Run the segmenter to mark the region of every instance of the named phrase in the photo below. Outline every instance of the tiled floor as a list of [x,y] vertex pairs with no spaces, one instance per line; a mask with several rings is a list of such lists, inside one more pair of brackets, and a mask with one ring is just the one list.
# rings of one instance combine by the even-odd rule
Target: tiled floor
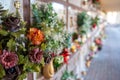
[[104,45],[102,51],[99,52],[93,60],[91,66],[88,70],[87,75],[86,74],[85,80],[120,80],[120,25],[114,26],[116,25],[111,25],[111,26],[109,25],[106,29],[107,39],[104,41]]

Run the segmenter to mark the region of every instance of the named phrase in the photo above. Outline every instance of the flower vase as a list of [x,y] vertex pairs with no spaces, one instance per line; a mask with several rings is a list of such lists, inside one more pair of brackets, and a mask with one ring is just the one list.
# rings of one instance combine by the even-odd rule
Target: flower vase
[[51,59],[51,60],[48,64],[47,62],[43,68],[43,72],[44,78],[49,79],[53,77],[54,76],[54,72],[53,59]]

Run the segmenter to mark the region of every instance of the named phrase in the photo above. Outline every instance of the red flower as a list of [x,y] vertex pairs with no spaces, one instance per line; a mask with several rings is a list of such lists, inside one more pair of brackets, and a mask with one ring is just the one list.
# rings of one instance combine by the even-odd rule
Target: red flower
[[29,59],[30,57],[31,62],[37,63],[41,63],[40,62],[43,56],[43,54],[42,50],[39,50],[39,48],[34,48],[36,49],[31,50],[29,54]]
[[96,24],[94,23],[92,27],[95,29],[96,28]]
[[67,64],[70,57],[70,55],[67,48],[65,48],[62,53],[61,55],[64,57],[64,63],[66,63]]
[[11,68],[15,66],[16,66],[16,65],[18,62],[18,58],[17,54],[16,54],[13,52],[11,52],[4,50],[2,55],[0,57],[0,61],[3,66],[7,69]]
[[98,39],[95,39],[95,43],[98,45],[101,45],[102,43],[102,42],[100,38],[96,38]]

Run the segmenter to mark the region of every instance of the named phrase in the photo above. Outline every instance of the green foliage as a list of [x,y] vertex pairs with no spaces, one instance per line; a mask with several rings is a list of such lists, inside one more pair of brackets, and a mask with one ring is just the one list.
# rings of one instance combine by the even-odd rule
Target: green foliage
[[12,39],[10,39],[7,43],[8,50],[11,51],[15,51],[16,46],[16,42]]
[[79,34],[85,34],[90,30],[91,24],[91,17],[89,15],[88,16],[86,12],[81,12],[83,13],[79,13],[77,16],[77,21],[78,29],[77,29]]
[[2,7],[1,3],[0,2],[0,16],[3,16],[6,12],[7,10],[2,9],[5,7]]
[[63,33],[63,37],[64,39],[63,44],[65,48],[69,48],[70,47],[72,42],[71,37],[72,39],[72,34],[65,32]]
[[73,41],[79,38],[77,37],[79,36],[77,32],[74,32],[72,35],[72,39]]
[[1,4],[0,2],[0,25],[1,23],[3,18],[8,14],[8,10],[4,10],[3,8],[4,8]]
[[26,72],[22,73],[22,74],[18,76],[18,80],[22,80],[26,78],[27,77],[27,73]]
[[56,70],[60,67],[64,60],[64,57],[62,56],[59,56],[55,57],[53,62],[54,66],[54,67]]
[[77,80],[76,76],[72,73],[74,72],[71,72],[65,71],[62,76],[61,79],[62,80],[72,80],[70,79],[74,80]]
[[[0,42],[1,46],[0,44],[1,47],[6,46],[3,48],[5,48],[10,51],[15,51],[17,47],[21,47],[24,51],[25,50],[25,46],[21,46],[23,45],[20,43],[25,43],[24,40],[25,42],[25,38],[22,38],[21,35],[25,34],[25,31],[27,31],[23,28],[22,27],[19,31],[15,32],[9,32],[3,29],[0,30]],[[18,44],[18,42],[19,42],[19,43]],[[20,44],[20,45],[19,46],[19,44]]]
[[55,27],[59,24],[55,24],[58,23],[57,15],[54,11],[52,5],[52,4],[41,5],[40,7],[35,4],[32,5],[33,18],[34,22],[33,21],[34,26],[41,29],[45,27],[45,26],[50,27]]
[[0,35],[1,35],[5,36],[9,34],[9,32],[5,30],[0,29],[2,30],[0,30]]
[[34,27],[36,27],[43,31],[45,36],[45,43],[42,43],[41,47],[44,52],[47,53],[54,53],[52,52],[56,53],[61,50],[65,47],[69,47],[70,45],[70,35],[66,33],[65,34],[64,27],[64,22],[57,17],[57,15],[53,9],[51,2],[50,4],[43,5],[39,6],[37,4],[33,4],[32,6],[33,16],[33,23]]
[[92,18],[92,22],[91,25],[95,24],[98,25],[99,23],[99,19],[97,15],[95,18]]
[[49,53],[50,51],[51,53],[54,52],[56,53],[60,48],[60,41],[58,41],[52,37],[47,37],[46,40],[46,48],[45,52]]
[[0,63],[0,79],[5,76],[5,72],[4,69]]
[[86,14],[86,12],[81,12],[83,13],[79,13],[77,16],[77,23],[78,27],[81,27],[85,22],[84,23],[85,19],[84,21]]

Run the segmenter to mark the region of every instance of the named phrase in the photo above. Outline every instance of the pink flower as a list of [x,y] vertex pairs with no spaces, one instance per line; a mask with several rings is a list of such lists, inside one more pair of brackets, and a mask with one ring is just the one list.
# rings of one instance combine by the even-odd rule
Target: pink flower
[[40,62],[43,56],[43,54],[42,50],[39,50],[39,48],[34,48],[36,49],[31,50],[29,54],[29,59],[30,57],[31,62],[37,63],[41,63]]
[[11,52],[4,50],[2,55],[0,57],[0,63],[7,69],[11,68],[15,66],[16,66],[16,65],[18,62],[18,58],[17,54],[16,54],[13,52]]

